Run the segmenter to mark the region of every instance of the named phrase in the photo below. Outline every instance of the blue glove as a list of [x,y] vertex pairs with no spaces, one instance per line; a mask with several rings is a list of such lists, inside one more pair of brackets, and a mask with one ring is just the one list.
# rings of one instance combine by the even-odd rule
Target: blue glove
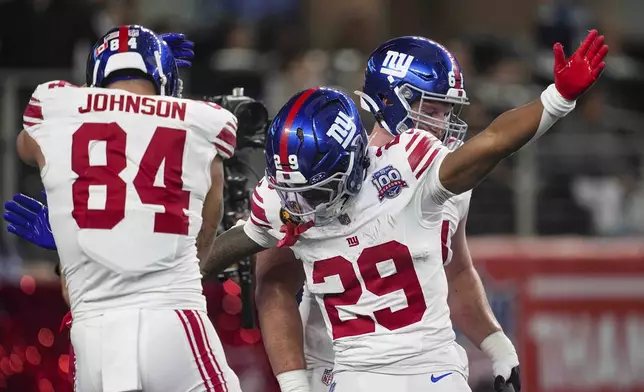
[[33,243],[45,249],[57,250],[49,222],[48,207],[38,201],[23,194],[18,193],[14,195],[13,199],[5,203],[5,210],[3,217],[9,224],[7,228],[8,231]]
[[194,43],[186,39],[185,35],[180,33],[166,33],[159,36],[167,43],[171,50],[176,62],[178,68],[187,68],[192,65],[191,60],[195,57],[194,48]]

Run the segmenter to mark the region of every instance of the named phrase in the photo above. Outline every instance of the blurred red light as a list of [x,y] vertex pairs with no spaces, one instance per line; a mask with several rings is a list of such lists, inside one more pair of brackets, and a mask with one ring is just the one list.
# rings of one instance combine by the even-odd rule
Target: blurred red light
[[15,373],[19,373],[23,371],[23,362],[21,358],[16,354],[12,354],[10,357],[9,363],[11,370]]
[[254,344],[260,341],[261,337],[261,332],[257,329],[241,329],[239,333],[240,336],[243,341],[249,344]]
[[40,392],[55,392],[52,384],[48,379],[44,378],[40,379],[38,383],[38,387]]
[[222,308],[226,313],[234,315],[240,313],[242,308],[242,303],[240,298],[236,296],[229,295],[225,295],[222,300]]
[[23,275],[20,281],[20,289],[26,294],[31,295],[35,292],[36,288],[36,283],[34,278],[28,275]]
[[65,373],[68,373],[69,371],[69,355],[65,354],[63,354],[59,357],[58,362],[58,364],[61,371]]
[[39,352],[37,348],[33,346],[29,346],[26,351],[25,355],[28,362],[33,365],[39,365],[41,360],[41,357]]
[[223,283],[223,288],[226,293],[230,295],[236,296],[240,295],[241,291],[240,287],[237,283],[232,280],[228,280]]
[[47,328],[41,328],[38,334],[38,340],[40,344],[46,347],[50,347],[53,345],[54,341],[54,336],[51,330]]
[[9,376],[9,375],[13,374],[13,372],[11,368],[9,358],[7,357],[3,357],[5,358],[0,359],[0,371],[2,371],[5,375]]

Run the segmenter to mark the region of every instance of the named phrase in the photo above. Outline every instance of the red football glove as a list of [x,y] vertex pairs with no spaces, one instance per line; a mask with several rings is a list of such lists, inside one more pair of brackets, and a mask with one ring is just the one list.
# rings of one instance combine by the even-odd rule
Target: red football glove
[[553,48],[554,54],[554,74],[555,86],[558,92],[565,98],[569,100],[575,100],[588,90],[598,79],[605,66],[604,59],[608,53],[609,47],[604,44],[604,35],[598,35],[598,30],[591,30],[585,40],[573,55],[566,60],[564,52],[561,43],[556,43]]

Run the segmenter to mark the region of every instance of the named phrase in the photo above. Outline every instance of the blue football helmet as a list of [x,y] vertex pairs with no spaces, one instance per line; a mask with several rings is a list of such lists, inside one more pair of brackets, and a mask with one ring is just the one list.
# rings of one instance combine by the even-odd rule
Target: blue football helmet
[[296,94],[283,106],[272,122],[267,134],[265,152],[267,166],[266,173],[269,181],[279,194],[285,210],[298,219],[314,223],[317,227],[326,224],[342,214],[350,199],[358,193],[362,187],[368,162],[366,155],[368,140],[366,132],[361,122],[357,108],[353,102],[345,93],[329,88],[312,88]]
[[181,84],[176,63],[171,50],[166,42],[154,32],[142,26],[136,25],[126,25],[112,29],[100,39],[96,43],[89,54],[86,70],[86,85],[92,87],[104,87],[116,81],[134,79],[146,79],[154,84],[159,95],[179,97],[181,93]]
[[[355,91],[361,98],[361,105],[363,109],[370,111],[381,126],[395,136],[412,128],[424,129],[432,132],[446,144],[461,144],[467,130],[467,124],[458,117],[463,106],[469,104],[464,87],[463,74],[456,58],[442,45],[426,38],[408,36],[393,39],[386,42],[379,47],[370,55],[365,73],[363,92]],[[433,103],[445,107],[438,116],[427,112],[427,105]]]

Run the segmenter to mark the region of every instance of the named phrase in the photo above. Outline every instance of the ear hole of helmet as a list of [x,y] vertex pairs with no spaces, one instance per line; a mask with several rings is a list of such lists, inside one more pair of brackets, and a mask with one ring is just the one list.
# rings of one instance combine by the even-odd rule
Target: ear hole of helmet
[[393,104],[393,102],[392,102],[382,94],[378,94],[378,96],[385,106],[392,106]]

